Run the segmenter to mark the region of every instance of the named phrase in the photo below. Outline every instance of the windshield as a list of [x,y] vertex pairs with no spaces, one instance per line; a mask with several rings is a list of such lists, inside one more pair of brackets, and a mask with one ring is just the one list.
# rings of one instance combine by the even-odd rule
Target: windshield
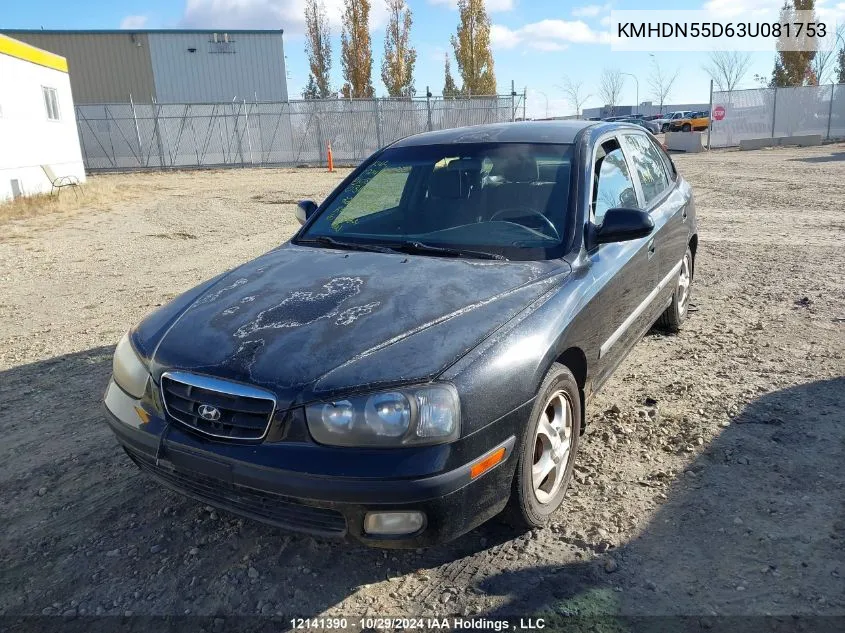
[[[336,195],[297,242],[329,246],[356,245],[376,245],[400,249],[413,242],[416,253],[446,256],[493,256],[510,259],[535,259],[553,256],[563,242],[569,205],[572,145],[558,144],[478,143],[421,146],[388,149]],[[441,247],[439,251],[419,247]]]

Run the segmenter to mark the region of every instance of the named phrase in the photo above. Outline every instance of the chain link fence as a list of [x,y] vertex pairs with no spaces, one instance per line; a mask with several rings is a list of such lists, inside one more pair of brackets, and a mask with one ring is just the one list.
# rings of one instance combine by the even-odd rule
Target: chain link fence
[[89,104],[76,106],[76,114],[85,167],[89,171],[195,167],[323,165],[327,158],[327,146],[331,144],[334,161],[340,164],[356,164],[378,149],[400,138],[417,133],[463,126],[515,120],[522,105],[517,103],[514,95],[454,99],[432,98],[401,99],[307,100],[284,102],[241,102],[205,104]]
[[713,107],[715,111],[720,106],[725,109],[725,117],[719,121],[713,119],[710,140],[711,147],[721,147],[738,146],[741,140],[806,135],[821,135],[823,139],[845,138],[845,84],[779,88],[765,88],[713,93]]

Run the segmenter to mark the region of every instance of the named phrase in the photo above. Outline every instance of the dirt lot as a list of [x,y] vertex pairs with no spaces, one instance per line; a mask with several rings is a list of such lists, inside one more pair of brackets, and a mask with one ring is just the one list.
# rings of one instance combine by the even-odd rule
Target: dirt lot
[[806,614],[845,615],[845,146],[834,146],[676,157],[680,169],[695,187],[700,218],[700,243],[693,300],[697,308],[681,335],[648,334],[588,408],[593,430],[584,440],[567,502],[549,529],[516,536],[495,521],[446,546],[425,551],[385,552],[298,536],[217,511],[167,491],[140,474],[117,446],[101,417],[100,398],[109,373],[113,345],[130,325],[186,288],[261,253],[288,238],[294,229],[292,200],[324,196],[343,175],[303,170],[261,170],[102,176],[114,189],[144,192],[114,206],[5,221],[0,226],[0,508],[3,526],[0,559],[0,614],[390,614]]

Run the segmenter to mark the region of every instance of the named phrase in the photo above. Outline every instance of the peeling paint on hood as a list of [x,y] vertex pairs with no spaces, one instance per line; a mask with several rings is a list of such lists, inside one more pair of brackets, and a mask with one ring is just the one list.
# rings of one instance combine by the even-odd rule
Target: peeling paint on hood
[[431,379],[486,336],[560,281],[571,269],[563,260],[532,262],[482,262],[474,260],[310,248],[287,244],[232,271],[190,303],[155,347],[154,374],[174,367],[257,384],[273,389],[282,400],[307,399],[322,392],[390,382]]

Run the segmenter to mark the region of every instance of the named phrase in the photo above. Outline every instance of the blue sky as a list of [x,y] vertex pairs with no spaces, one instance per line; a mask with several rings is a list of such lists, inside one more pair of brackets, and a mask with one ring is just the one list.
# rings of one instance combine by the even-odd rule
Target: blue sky
[[[657,9],[668,6],[661,0],[614,0],[607,4],[583,1],[486,0],[492,22],[495,69],[500,92],[508,93],[512,79],[520,93],[527,85],[529,117],[548,114],[569,114],[573,111],[559,86],[565,75],[584,84],[585,92],[593,94],[585,106],[601,106],[597,89],[602,68],[615,68],[638,76],[640,102],[651,98],[648,79],[654,58],[668,72],[680,71],[668,100],[675,103],[708,102],[709,79],[703,68],[709,55],[695,52],[656,53],[653,58],[646,52],[612,52],[609,44],[598,41],[607,29],[610,9]],[[1,28],[90,29],[141,28],[284,28],[290,95],[299,94],[308,76],[302,32],[304,0],[78,0],[28,0],[6,4]],[[423,93],[427,84],[435,95],[442,91],[444,53],[452,51],[448,40],[458,24],[456,0],[408,0],[414,15],[412,39],[417,49],[416,92]],[[373,77],[378,95],[386,94],[379,77],[386,16],[382,0],[372,0],[371,26],[374,58]],[[714,10],[781,5],[780,0],[673,0],[672,9],[695,9],[704,7]],[[335,41],[333,74],[337,86],[341,85],[339,23],[343,0],[325,0]],[[753,74],[771,75],[774,51],[752,53],[752,64],[740,87],[754,87]],[[634,103],[636,90],[634,79],[626,75],[622,103]],[[817,6],[833,5],[837,0],[817,0]],[[453,74],[458,74],[453,60]]]

